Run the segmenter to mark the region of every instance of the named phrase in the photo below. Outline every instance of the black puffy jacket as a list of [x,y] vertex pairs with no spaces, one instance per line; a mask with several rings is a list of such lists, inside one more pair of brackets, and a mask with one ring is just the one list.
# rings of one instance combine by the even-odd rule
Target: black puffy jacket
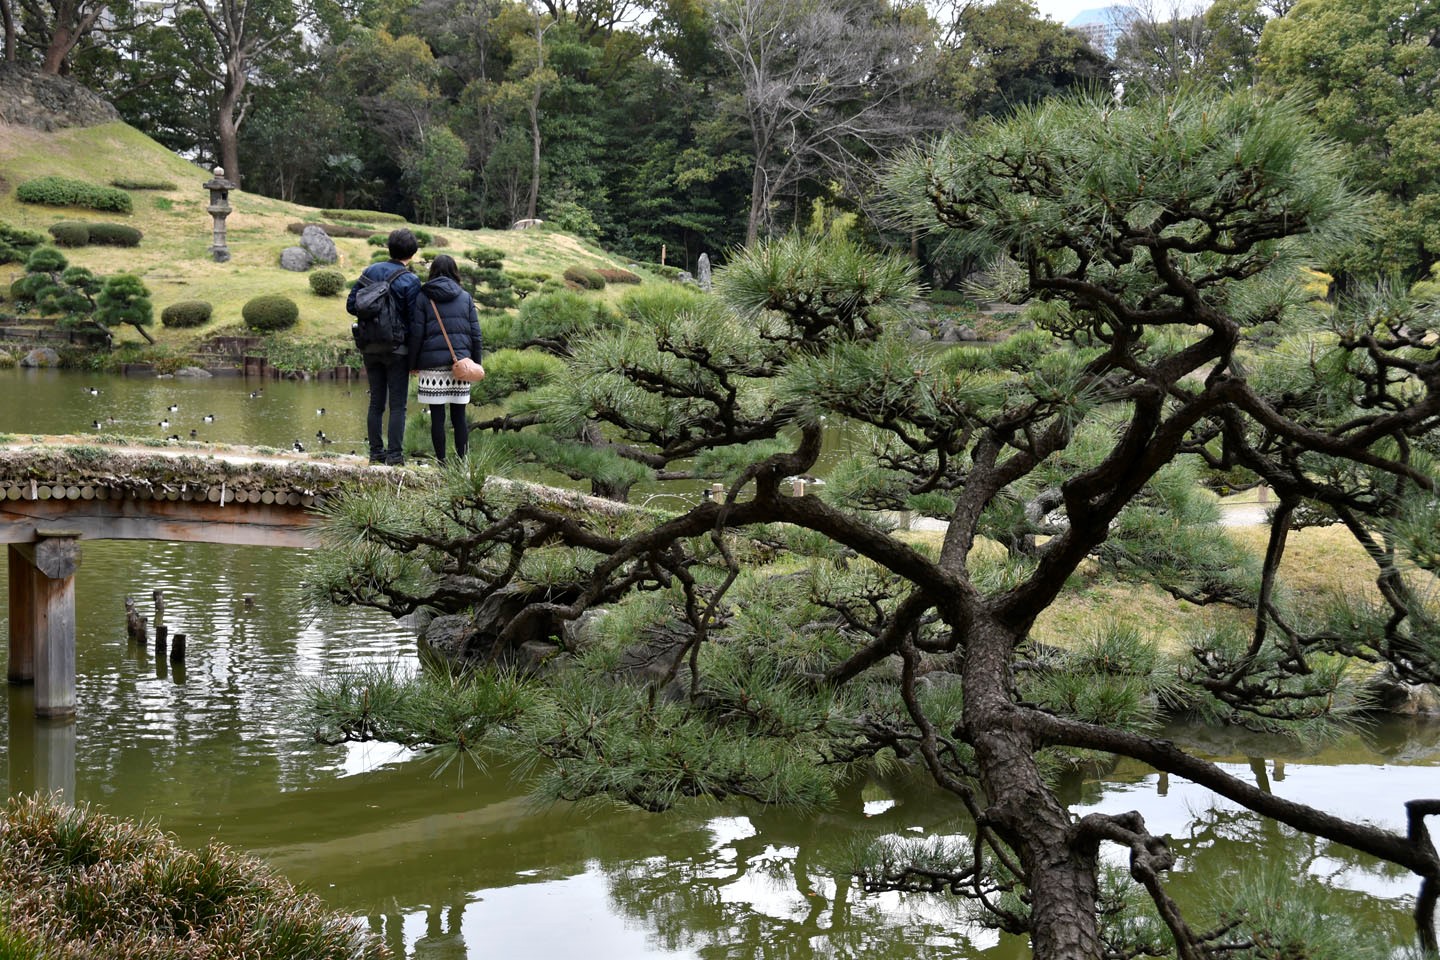
[[[428,310],[428,304],[422,295],[420,279],[403,263],[392,259],[371,264],[362,273],[362,280],[382,282],[393,277],[390,290],[399,303],[405,319],[407,333],[406,344],[393,348],[386,344],[367,344],[361,352],[368,357],[398,354],[402,356],[410,350],[414,327],[419,321],[422,310]],[[350,289],[346,304],[347,313],[355,315],[355,302],[359,287],[358,283]]]
[[481,362],[481,332],[473,299],[458,283],[446,276],[426,281],[421,288],[423,313],[422,321],[409,332],[410,370],[449,368],[453,361],[436,317],[437,310],[444,323],[456,358],[469,358]]

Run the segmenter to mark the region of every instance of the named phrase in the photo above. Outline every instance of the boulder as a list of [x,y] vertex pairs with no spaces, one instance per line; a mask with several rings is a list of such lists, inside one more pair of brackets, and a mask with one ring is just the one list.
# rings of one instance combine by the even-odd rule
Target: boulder
[[1426,717],[1440,716],[1440,689],[1433,685],[1405,683],[1398,678],[1391,669],[1387,668],[1369,680],[1365,688],[1368,696],[1378,709],[1386,713],[1399,716]]
[[586,610],[579,618],[562,622],[560,633],[566,650],[573,652],[582,651],[592,643],[595,625],[608,614],[608,610],[601,608]]
[[465,659],[466,648],[474,632],[470,617],[459,615],[437,616],[429,622],[423,634],[423,642],[431,652],[450,662],[459,663]]
[[59,365],[60,359],[56,351],[47,347],[31,349],[20,361],[20,366],[28,368],[45,367],[54,367]]
[[322,264],[332,264],[338,261],[338,251],[332,239],[320,226],[311,224],[304,227],[301,236],[301,245],[312,257],[314,262]]
[[309,251],[299,246],[294,246],[283,249],[279,257],[279,266],[283,269],[298,272],[305,272],[312,266],[313,258]]
[[213,374],[203,368],[192,366],[187,366],[177,369],[174,375],[176,378],[199,379],[205,379],[212,378]]

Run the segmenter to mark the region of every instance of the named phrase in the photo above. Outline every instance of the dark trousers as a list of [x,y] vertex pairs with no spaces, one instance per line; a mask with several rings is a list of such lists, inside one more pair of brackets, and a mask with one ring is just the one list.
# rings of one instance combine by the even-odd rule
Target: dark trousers
[[[369,402],[367,422],[370,461],[397,464],[403,462],[403,443],[408,386],[408,360],[407,356],[381,357],[366,356],[365,363],[369,392]],[[387,403],[389,408],[388,437],[382,440],[382,423]]]
[[434,404],[430,405],[432,443],[437,457],[442,463],[446,458],[446,407],[450,409],[450,416],[455,436],[456,455],[460,458],[465,458],[468,445],[468,422],[467,418],[468,404]]

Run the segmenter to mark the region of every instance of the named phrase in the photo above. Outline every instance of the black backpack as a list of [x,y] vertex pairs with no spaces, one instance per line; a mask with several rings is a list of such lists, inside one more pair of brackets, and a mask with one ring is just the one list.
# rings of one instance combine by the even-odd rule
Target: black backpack
[[403,347],[406,337],[406,325],[399,300],[391,291],[392,282],[407,271],[401,267],[382,280],[361,276],[354,301],[354,311],[357,321],[352,327],[352,335],[357,348],[363,349],[369,346],[382,345],[395,349]]

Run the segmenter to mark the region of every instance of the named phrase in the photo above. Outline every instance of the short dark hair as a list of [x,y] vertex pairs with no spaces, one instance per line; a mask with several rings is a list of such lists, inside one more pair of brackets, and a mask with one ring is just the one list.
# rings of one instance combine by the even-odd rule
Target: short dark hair
[[440,254],[429,264],[428,279],[433,280],[439,277],[446,277],[460,283],[456,261],[450,255]]
[[388,252],[391,259],[401,261],[411,259],[417,253],[419,246],[415,236],[409,228],[402,227],[391,231],[387,239]]

